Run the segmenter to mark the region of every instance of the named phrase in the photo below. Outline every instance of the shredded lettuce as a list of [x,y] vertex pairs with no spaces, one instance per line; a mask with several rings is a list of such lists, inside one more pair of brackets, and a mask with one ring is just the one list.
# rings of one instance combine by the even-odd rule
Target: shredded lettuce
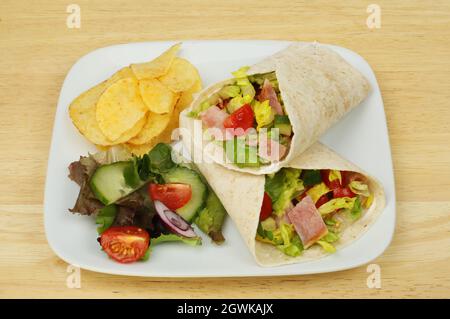
[[273,209],[276,215],[280,216],[284,214],[285,210],[291,202],[304,188],[302,181],[300,178],[301,170],[292,168],[284,168],[274,174],[266,175],[265,190],[272,200],[273,205]]
[[248,84],[244,85],[240,87],[242,94],[243,98],[247,100],[253,100],[256,94],[256,92],[253,86],[249,81]]
[[328,232],[321,240],[328,242],[326,243],[331,243],[336,242],[339,238],[339,236],[334,232],[329,229],[331,228],[328,228]]
[[331,191],[330,190],[326,185],[326,184],[322,182],[323,183],[317,184],[311,188],[306,192],[312,199],[315,204],[318,200],[319,200],[322,195],[326,194]]
[[329,226],[334,226],[338,223],[336,221],[332,216],[331,218],[327,218],[324,220],[326,225]]
[[354,193],[360,195],[367,197],[371,196],[370,195],[369,188],[367,184],[354,180],[356,181],[352,181],[349,185],[350,190]]
[[360,218],[362,214],[362,210],[360,198],[358,197],[355,198],[354,204],[351,210],[350,211],[350,215],[353,220],[355,220]]
[[364,203],[364,207],[367,208],[369,208],[373,202],[374,196],[372,193],[367,198]]
[[328,253],[332,253],[336,252],[336,248],[331,244],[325,241],[320,240],[316,242]]
[[273,122],[274,121],[275,113],[273,109],[269,104],[269,100],[268,100],[261,102],[255,101],[254,104],[254,111],[257,124],[257,130],[259,131],[262,127],[267,126]]
[[263,229],[268,231],[272,231],[276,230],[277,227],[276,222],[272,217],[269,217],[263,221],[261,221],[261,225]]
[[296,233],[294,236],[291,241],[292,242],[288,245],[278,246],[277,248],[284,252],[285,254],[289,256],[294,257],[301,255],[301,254],[303,250],[303,246],[299,237]]
[[352,198],[348,197],[344,197],[340,198],[335,198],[322,205],[318,209],[321,215],[325,215],[333,212],[339,209],[352,209],[354,205],[356,198],[356,197]]
[[339,179],[339,181],[342,186],[342,179],[341,172],[338,170],[330,170],[329,177],[328,177],[330,182],[331,182],[337,179],[338,181]]
[[235,97],[239,95],[241,91],[240,87],[235,85],[226,85],[228,86],[224,86],[218,93],[218,94],[222,99],[226,99]]
[[247,77],[247,73],[246,73],[249,69],[251,67],[247,66],[240,67],[237,71],[231,72],[234,77],[238,79],[241,78],[245,78]]
[[251,103],[253,98],[248,95],[244,96],[238,95],[231,99],[227,105],[227,110],[230,114],[232,113],[241,107],[245,104],[249,104]]
[[299,256],[303,250],[303,246],[300,239],[297,234],[292,224],[282,223],[278,229],[274,233],[274,237],[273,241],[276,243],[276,247],[287,255],[292,257]]

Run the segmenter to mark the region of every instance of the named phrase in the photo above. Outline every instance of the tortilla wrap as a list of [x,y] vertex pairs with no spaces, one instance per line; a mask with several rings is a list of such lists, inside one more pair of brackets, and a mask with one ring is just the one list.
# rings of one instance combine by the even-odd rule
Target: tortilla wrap
[[[316,142],[323,133],[363,100],[368,94],[370,86],[365,77],[357,70],[349,64],[338,54],[324,45],[316,43],[306,43],[298,42],[251,67],[247,73],[249,75],[275,71],[278,81],[282,99],[294,133],[288,154],[280,161],[258,167],[248,167],[240,168],[232,163],[224,162],[223,148],[216,144],[209,148],[206,154],[217,163],[233,170],[255,174],[266,174],[275,172],[286,165]],[[228,79],[210,86],[203,90],[191,104],[190,110],[198,109],[199,105],[208,97],[221,89],[225,85],[233,83],[235,79]]]
[[[232,219],[257,263],[262,266],[275,266],[306,261],[320,258],[327,255],[319,245],[315,245],[304,251],[302,255],[297,257],[291,257],[278,250],[275,246],[259,242],[255,239],[264,192],[265,176],[237,172],[212,162],[200,162],[196,164],[201,172],[222,202],[229,215]],[[385,203],[384,189],[378,181],[352,163],[346,160],[322,144],[317,142],[300,156],[295,158],[289,163],[288,167],[303,169],[332,169],[358,172],[367,177],[369,188],[374,196],[373,204],[364,213],[361,217],[340,233],[340,240],[332,245],[339,249],[358,239],[376,220],[383,210]],[[186,116],[186,111],[180,116],[180,125],[187,129],[182,132],[183,144],[191,154],[202,151],[189,141],[194,120]]]

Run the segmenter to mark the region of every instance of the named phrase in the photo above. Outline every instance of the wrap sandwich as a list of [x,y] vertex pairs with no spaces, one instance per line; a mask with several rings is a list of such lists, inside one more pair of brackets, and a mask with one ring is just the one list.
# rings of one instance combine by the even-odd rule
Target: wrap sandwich
[[[323,133],[366,97],[370,87],[368,82],[362,74],[348,63],[337,53],[323,45],[316,43],[299,43],[294,44],[270,57],[251,67],[244,67],[232,73],[234,77],[209,86],[199,94],[189,108],[189,117],[201,120],[204,141],[210,144],[205,154],[215,162],[229,169],[256,174],[266,174],[276,172],[315,143]],[[244,149],[242,156],[236,154],[236,149]]]
[[[219,198],[238,229],[252,255],[260,266],[274,266],[316,259],[332,253],[358,239],[376,220],[383,210],[385,203],[384,189],[378,181],[322,144],[318,142],[305,151],[302,155],[293,159],[287,166],[274,173],[262,175],[249,174],[230,170],[216,163],[203,161],[196,164]],[[203,151],[190,140],[194,121],[182,113],[180,121],[183,128],[182,135],[183,143],[191,154]]]

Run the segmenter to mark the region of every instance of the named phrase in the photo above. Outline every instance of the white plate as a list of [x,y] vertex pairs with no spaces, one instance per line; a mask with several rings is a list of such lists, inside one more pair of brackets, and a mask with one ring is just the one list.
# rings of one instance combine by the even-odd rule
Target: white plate
[[[78,60],[67,75],[62,88],[57,108],[49,158],[45,194],[45,225],[48,242],[56,254],[65,261],[89,270],[106,273],[139,276],[174,277],[257,276],[307,274],[336,271],[355,267],[369,262],[381,254],[390,243],[395,226],[395,189],[390,148],[382,98],[373,71],[364,59],[352,51],[336,46],[330,46],[362,72],[369,80],[373,90],[365,101],[335,126],[322,138],[323,142],[380,180],[386,189],[387,206],[375,224],[357,241],[334,254],[315,261],[272,268],[262,268],[256,264],[231,221],[227,220],[224,229],[226,241],[222,246],[216,246],[205,236],[201,247],[192,247],[177,243],[166,244],[155,248],[149,261],[125,265],[113,262],[101,251],[97,240],[96,226],[92,217],[72,215],[68,210],[75,202],[80,187],[67,178],[69,163],[94,150],[93,146],[80,135],[69,119],[68,108],[71,101],[85,90],[107,78],[120,68],[131,63],[151,60],[175,42],[148,42],[112,46],[96,50]],[[199,70],[205,86],[229,76],[230,72],[244,65],[250,65],[286,47],[290,42],[274,41],[184,41],[180,55],[190,60]]]

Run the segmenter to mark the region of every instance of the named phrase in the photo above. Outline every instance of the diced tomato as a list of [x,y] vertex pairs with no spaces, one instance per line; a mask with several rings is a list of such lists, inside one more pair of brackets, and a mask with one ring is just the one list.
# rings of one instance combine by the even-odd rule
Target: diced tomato
[[261,209],[260,216],[260,221],[262,221],[266,219],[271,215],[273,210],[272,207],[272,201],[269,195],[265,192],[264,195]]
[[133,226],[122,226],[118,227],[111,227],[101,234],[100,243],[104,251],[113,259],[121,263],[129,263],[134,262],[142,258],[145,254],[149,246],[150,238],[148,232],[141,228]]
[[182,207],[189,202],[192,196],[192,192],[191,185],[187,184],[175,183],[170,184],[150,184],[148,189],[150,197],[154,200],[158,200],[165,204],[169,209],[174,210]]
[[[320,173],[321,173],[322,181],[326,184],[328,188],[332,190],[337,188],[341,187],[341,185],[339,179],[334,179],[336,180],[330,181],[329,178],[330,170],[321,170]],[[342,172],[341,173],[342,175]]]
[[226,129],[229,128],[236,130],[237,129],[242,129],[242,132],[237,132],[233,135],[239,136],[244,134],[247,129],[253,127],[254,121],[254,112],[249,104],[245,104],[227,117],[224,122],[223,125]]
[[328,194],[325,194],[323,195],[319,198],[315,204],[316,208],[318,208],[324,204],[329,201]]
[[334,198],[347,197],[354,197],[357,195],[351,191],[350,188],[346,187],[343,187],[339,188],[333,189],[333,196]]

